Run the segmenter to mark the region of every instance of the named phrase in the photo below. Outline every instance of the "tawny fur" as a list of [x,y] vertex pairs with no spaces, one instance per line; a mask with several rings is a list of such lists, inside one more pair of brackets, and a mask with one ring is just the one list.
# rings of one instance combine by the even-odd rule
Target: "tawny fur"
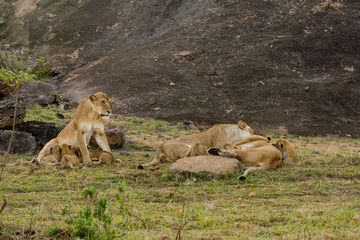
[[80,168],[81,166],[80,160],[79,159],[75,153],[75,150],[71,148],[72,147],[66,144],[62,144],[60,149],[61,155],[61,159],[60,163],[63,167],[76,168]]
[[151,162],[145,164],[139,165],[140,170],[141,168],[157,165],[161,159],[172,161],[188,156],[193,156],[204,155],[208,154],[204,150],[204,148],[214,147],[221,148],[226,145],[232,144],[254,134],[253,130],[244,122],[240,121],[239,120],[238,124],[218,124],[213,126],[206,131],[194,134],[189,135],[181,138],[177,140],[169,140],[162,143],[156,154],[154,158]]
[[255,140],[258,138],[252,137],[254,138],[244,139],[244,144],[237,144],[236,147],[231,147],[227,150],[221,150],[217,148],[209,148],[208,152],[211,154],[216,155],[235,158],[244,163],[248,167],[244,174],[238,177],[239,179],[244,180],[250,172],[256,172],[264,170],[272,170],[276,169],[282,165],[283,159],[283,154],[288,155],[290,159],[295,159],[295,152],[293,146],[288,142],[284,139],[280,139],[275,143],[276,147],[274,146],[266,140]]
[[100,147],[107,152],[111,152],[107,139],[104,132],[104,119],[107,119],[111,111],[110,105],[113,101],[113,98],[109,98],[104,92],[98,92],[98,93],[91,95],[80,102],[75,111],[73,120],[60,132],[56,138],[48,142],[39,153],[37,160],[40,164],[43,160],[44,156],[48,155],[52,147],[57,146],[61,146],[62,144],[66,144],[70,146],[79,146],[85,164],[91,163],[90,155],[88,151],[87,146],[92,135],[94,135],[95,140]]
[[56,165],[60,163],[61,158],[61,154],[59,150],[59,146],[54,146],[50,148],[50,150],[49,154],[45,155],[42,159],[41,164],[43,164]]

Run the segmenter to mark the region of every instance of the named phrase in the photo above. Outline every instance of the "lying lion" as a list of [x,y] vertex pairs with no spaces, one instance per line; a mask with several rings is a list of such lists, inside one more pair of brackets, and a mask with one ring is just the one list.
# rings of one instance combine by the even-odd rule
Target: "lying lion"
[[56,146],[61,146],[64,144],[71,146],[79,146],[83,159],[83,163],[86,164],[91,163],[90,155],[87,146],[92,135],[94,135],[95,140],[100,147],[105,151],[110,152],[110,148],[104,132],[104,119],[108,119],[111,112],[110,104],[113,102],[113,98],[109,98],[104,92],[99,92],[89,96],[81,101],[75,111],[73,120],[58,134],[58,136],[47,143],[40,152],[37,159],[37,163],[42,163],[44,157],[50,154],[50,149]]
[[272,170],[276,169],[281,166],[285,158],[289,162],[294,160],[296,158],[296,154],[292,144],[291,144],[283,138],[281,138],[273,144],[270,144],[268,139],[258,136],[253,136],[230,146],[227,150],[222,150],[213,147],[208,149],[209,154],[235,158],[249,166],[243,175],[239,176],[238,179],[245,180],[247,175],[251,172],[256,172],[264,170]]
[[[112,153],[107,151],[90,149],[89,150],[90,157],[93,163],[107,164],[111,164],[120,163],[120,161],[116,159]],[[74,149],[74,153],[79,159],[82,164],[83,162],[83,160],[81,152],[79,148],[77,147],[71,147]]]
[[144,164],[139,165],[138,168],[142,169],[146,167],[157,165],[161,159],[172,161],[182,158],[187,157],[203,155],[207,155],[207,148],[211,147],[220,148],[224,147],[225,145],[229,145],[248,137],[254,134],[253,130],[244,122],[240,121],[239,120],[238,124],[216,124],[206,131],[189,135],[181,138],[177,140],[169,140],[162,143],[156,154],[154,158],[151,162]]

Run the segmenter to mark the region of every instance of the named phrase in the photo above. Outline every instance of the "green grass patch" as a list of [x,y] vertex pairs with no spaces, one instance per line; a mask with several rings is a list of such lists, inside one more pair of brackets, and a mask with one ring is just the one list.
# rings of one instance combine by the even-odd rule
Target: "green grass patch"
[[[342,139],[293,137],[289,140],[294,144],[298,156],[296,161],[285,165],[277,170],[250,174],[245,181],[239,181],[235,178],[242,173],[244,168],[237,172],[217,175],[207,173],[191,174],[172,173],[168,168],[171,163],[161,163],[158,169],[148,170],[138,170],[136,165],[151,161],[158,146],[165,139],[201,131],[200,129],[187,130],[180,124],[141,118],[114,116],[108,123],[124,129],[126,137],[131,142],[122,149],[113,151],[114,155],[122,161],[119,166],[108,166],[104,165],[88,166],[76,170],[64,169],[59,166],[32,165],[23,163],[12,167],[6,167],[0,186],[0,206],[6,198],[7,204],[0,216],[0,239],[9,239],[30,238],[32,232],[35,239],[175,239],[180,227],[186,223],[181,232],[181,239],[360,239],[360,184],[360,154],[359,149],[360,139]],[[53,105],[46,108],[36,106],[28,110],[27,120],[43,120],[63,124],[71,118],[72,111],[63,113],[67,119],[61,120],[53,117],[57,110]],[[11,155],[9,162],[24,162],[31,159],[33,155]],[[0,155],[0,163],[4,159]]]

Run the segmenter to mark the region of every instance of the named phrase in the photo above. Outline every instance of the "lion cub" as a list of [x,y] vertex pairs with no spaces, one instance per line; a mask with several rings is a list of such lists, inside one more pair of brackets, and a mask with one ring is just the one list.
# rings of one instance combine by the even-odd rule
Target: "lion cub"
[[57,146],[55,146],[50,148],[50,153],[44,156],[39,163],[42,164],[56,165],[59,164],[61,157],[61,151],[59,147]]
[[[113,164],[120,163],[120,161],[116,159],[112,153],[102,150],[97,150],[89,149],[90,158],[93,163],[100,164]],[[83,163],[83,158],[80,150],[79,147],[72,147],[73,151],[74,149],[74,154],[78,157],[81,163]]]
[[66,144],[62,144],[60,149],[61,157],[60,164],[64,167],[76,168],[80,168],[81,164],[79,159],[77,155],[76,154],[75,149],[74,149],[70,146]]
[[95,162],[98,158],[99,163],[102,164],[113,164],[120,163],[120,161],[116,159],[112,153],[106,151],[100,150],[95,150],[91,149],[89,150],[90,154],[90,157],[92,160],[93,163],[95,158],[96,159]]

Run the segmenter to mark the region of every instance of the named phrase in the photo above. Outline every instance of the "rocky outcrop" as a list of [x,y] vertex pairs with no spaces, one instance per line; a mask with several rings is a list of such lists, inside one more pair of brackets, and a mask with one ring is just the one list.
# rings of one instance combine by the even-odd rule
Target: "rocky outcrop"
[[218,174],[229,172],[232,172],[239,169],[239,161],[234,158],[230,158],[208,155],[210,156],[199,156],[183,158],[179,159],[174,163],[170,165],[170,170],[176,172],[192,172],[190,173],[208,172]]
[[[14,116],[15,102],[13,101],[12,101],[0,104],[0,129],[5,128],[12,127],[13,123]],[[18,124],[22,122],[26,115],[26,108],[24,104],[20,103],[17,104],[16,120],[16,124]]]
[[[30,153],[35,149],[36,145],[35,137],[33,137],[30,133],[15,131],[10,150],[10,154],[22,154],[30,152]],[[4,152],[7,151],[8,146],[9,144],[12,131],[10,130],[0,130],[0,151]]]
[[[285,134],[318,135],[333,134],[360,138],[360,84],[359,79],[360,67],[360,26],[357,21],[360,8],[359,1],[352,0],[340,1],[300,1],[296,0],[262,1],[247,0],[207,1],[175,0],[121,1],[106,0],[68,1],[49,0],[45,1],[20,1],[10,0],[12,12],[0,26],[0,38],[28,47],[39,55],[65,66],[66,76],[57,78],[56,84],[64,97],[77,101],[97,91],[103,91],[116,98],[113,107],[114,113],[127,114],[179,121],[192,120],[200,124],[231,123],[243,120],[259,132],[271,132]],[[14,2],[25,2],[21,6]]]
[[[26,106],[33,106],[34,104],[38,104],[44,106],[54,103],[56,99],[55,98],[54,93],[56,92],[56,88],[54,84],[52,84],[37,80],[36,80],[31,83],[27,84],[19,89],[19,101],[23,102]],[[8,97],[13,98],[13,95]]]
[[56,138],[58,134],[65,126],[66,125],[57,125],[53,123],[49,123],[37,121],[27,121],[29,122],[24,122],[16,126],[16,130],[25,132],[30,133],[34,138],[35,136],[36,144],[37,148],[40,149],[49,141],[54,138]]
[[[125,136],[124,131],[116,127],[112,126],[106,126],[105,129],[105,134],[107,138],[109,145],[112,148],[122,148],[125,143]],[[93,147],[98,147],[98,146],[94,138],[95,137],[92,137],[89,145]]]

